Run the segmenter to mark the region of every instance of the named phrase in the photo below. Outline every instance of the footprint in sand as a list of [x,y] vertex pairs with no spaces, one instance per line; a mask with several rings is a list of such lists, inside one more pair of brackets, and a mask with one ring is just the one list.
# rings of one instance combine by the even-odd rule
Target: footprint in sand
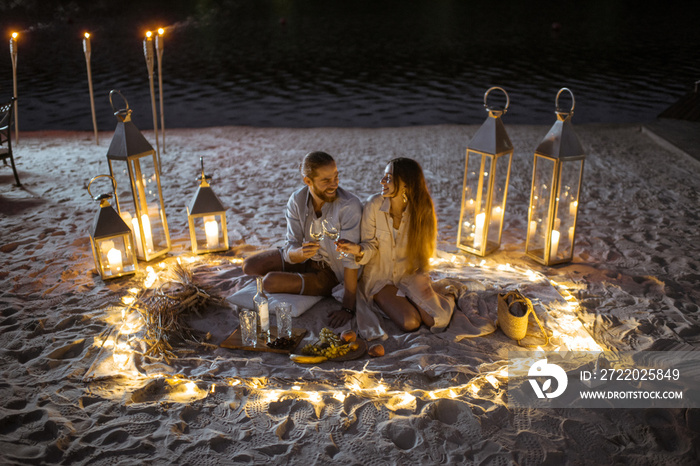
[[85,339],[80,339],[62,347],[56,349],[46,356],[49,359],[59,360],[68,359],[72,359],[78,357],[82,352],[85,346]]
[[396,421],[387,424],[384,434],[390,440],[399,448],[403,450],[409,450],[415,447],[417,443],[417,437],[415,429],[410,426],[400,422]]
[[663,450],[670,452],[684,452],[688,450],[689,446],[686,441],[687,436],[680,433],[676,420],[676,416],[667,410],[657,409],[649,409],[645,411],[644,416],[657,443]]

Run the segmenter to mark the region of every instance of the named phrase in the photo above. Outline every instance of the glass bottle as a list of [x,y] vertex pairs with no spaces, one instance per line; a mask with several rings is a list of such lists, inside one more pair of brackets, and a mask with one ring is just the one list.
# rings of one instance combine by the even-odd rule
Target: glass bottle
[[258,326],[259,334],[265,342],[269,342],[270,338],[270,331],[269,308],[267,297],[263,290],[263,286],[262,277],[256,277],[257,291],[253,299],[256,311],[259,319]]

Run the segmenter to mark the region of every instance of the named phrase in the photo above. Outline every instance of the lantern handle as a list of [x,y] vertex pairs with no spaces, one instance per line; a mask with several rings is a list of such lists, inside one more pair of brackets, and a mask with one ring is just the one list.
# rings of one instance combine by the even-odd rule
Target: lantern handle
[[[110,91],[109,96],[110,104],[114,113],[116,114],[122,112],[128,112],[129,110],[129,105],[127,99],[123,96],[119,90],[114,90],[114,89]],[[118,94],[122,99],[126,105],[126,108],[124,109],[117,110],[114,105],[112,101],[112,96],[114,93]]]
[[212,180],[214,178],[210,175],[205,174],[204,168],[203,157],[200,156],[201,173],[200,178],[196,179],[202,183],[202,186],[209,187],[208,182]]
[[104,196],[109,196],[109,198],[113,197],[110,195],[101,194],[97,196],[93,195],[90,190],[90,187],[93,182],[99,178],[104,177],[110,178],[112,180],[113,192],[116,198],[117,184],[115,179],[111,175],[101,174],[103,175],[98,175],[92,178],[88,184],[87,189],[90,196],[95,200],[101,200],[107,198]]
[[[575,100],[573,92],[569,89],[565,87],[561,88],[557,94],[555,102],[556,110],[557,113],[566,113],[573,114],[575,106]],[[560,110],[559,105],[559,98],[562,93],[562,92],[566,91],[570,94],[572,101],[571,108],[568,112],[564,112]]]
[[506,99],[506,103],[505,108],[502,109],[503,115],[507,112],[509,105],[510,102],[508,93],[502,88],[500,87],[495,86],[490,88],[485,92],[484,97],[484,106],[488,111],[495,110],[495,109],[489,107],[487,103],[487,99],[490,92],[494,90],[500,90],[505,95]]

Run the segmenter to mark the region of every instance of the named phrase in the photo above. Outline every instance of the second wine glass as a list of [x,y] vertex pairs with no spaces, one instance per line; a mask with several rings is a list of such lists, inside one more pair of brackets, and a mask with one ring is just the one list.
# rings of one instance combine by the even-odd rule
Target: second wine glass
[[[339,228],[335,221],[333,217],[327,217],[322,221],[324,231],[324,235],[335,242],[339,238],[340,234]],[[348,255],[343,252],[339,252],[338,258],[346,257]]]

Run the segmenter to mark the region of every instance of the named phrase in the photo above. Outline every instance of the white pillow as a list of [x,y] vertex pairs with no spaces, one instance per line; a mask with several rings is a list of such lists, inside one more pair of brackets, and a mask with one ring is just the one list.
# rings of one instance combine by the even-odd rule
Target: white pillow
[[[269,310],[272,315],[277,304],[283,301],[292,304],[292,316],[297,318],[323,298],[322,296],[312,296],[278,293],[274,294],[270,293],[266,293],[268,298]],[[227,298],[229,302],[240,307],[252,309],[254,308],[253,298],[257,290],[255,282],[252,282],[243,288]]]

